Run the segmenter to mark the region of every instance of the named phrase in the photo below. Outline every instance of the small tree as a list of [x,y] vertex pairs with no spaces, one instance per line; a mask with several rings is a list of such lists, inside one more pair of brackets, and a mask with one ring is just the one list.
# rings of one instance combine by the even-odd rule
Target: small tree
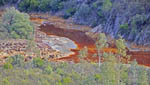
[[[121,64],[121,66],[119,65],[120,69],[119,72],[116,73],[119,73],[120,75],[118,75],[118,77],[117,77],[118,79],[117,79],[120,85],[127,85],[128,84],[128,78],[129,76],[128,76],[128,67],[125,65]],[[117,65],[118,66],[118,65]],[[118,70],[118,69],[117,70]],[[120,73],[119,72],[120,72]]]
[[140,67],[138,75],[138,84],[141,85],[149,85],[148,82],[148,80],[147,71],[145,67]]
[[129,71],[130,74],[128,82],[129,85],[136,85],[138,80],[138,75],[137,68],[137,64],[136,60],[135,60],[131,62],[131,65]]
[[10,85],[10,83],[8,79],[9,78],[4,78],[2,84],[3,85]]
[[119,56],[126,56],[127,54],[126,53],[126,49],[125,40],[121,38],[117,40],[116,41],[116,48],[117,46]]
[[16,55],[11,57],[12,59],[12,64],[13,66],[22,67],[24,66],[24,56],[20,55]]
[[107,41],[106,37],[104,33],[100,33],[96,42],[96,45],[97,53],[99,57],[99,67],[101,63],[101,58],[102,54],[100,52],[102,49],[108,47]]
[[109,11],[111,9],[112,5],[111,0],[104,0],[102,7],[102,10],[105,12]]
[[4,64],[3,68],[6,69],[12,69],[13,68],[12,64],[7,62],[7,63]]
[[63,80],[63,84],[65,85],[69,85],[73,82],[72,81],[71,77],[68,76],[62,79]]
[[88,49],[85,45],[85,47],[79,51],[79,55],[78,56],[79,58],[83,58],[88,56]]
[[44,61],[39,57],[33,59],[33,63],[34,67],[36,67],[40,68],[44,65]]
[[51,10],[55,12],[63,8],[63,5],[62,0],[51,0],[49,5],[50,5]]
[[49,65],[44,68],[44,73],[51,74],[53,71],[52,67]]
[[41,4],[39,6],[39,10],[45,12],[50,10],[49,7],[50,9],[50,4],[52,0],[41,0],[40,2]]
[[6,60],[6,62],[3,66],[4,69],[12,69],[13,68],[12,61],[13,61],[11,57],[8,57]]
[[118,85],[117,82],[118,81],[117,78],[117,72],[116,68],[117,62],[115,55],[114,55],[111,53],[105,53],[103,54],[105,62],[102,64],[100,68],[101,68],[102,81],[102,85]]
[[125,40],[121,38],[120,37],[117,41],[116,39],[116,44],[115,42],[118,52],[117,50],[118,64],[118,68],[117,66],[118,74],[118,84],[122,83],[120,82],[121,76],[122,71],[121,73],[122,70],[121,67],[121,63],[122,57],[126,58],[128,62],[130,60],[130,56],[128,55],[127,54],[126,45],[125,44]]
[[[19,9],[22,11],[26,11],[29,12],[33,11],[37,11],[37,9],[39,5],[39,0],[22,0],[19,5]],[[41,0],[44,1],[46,0]]]

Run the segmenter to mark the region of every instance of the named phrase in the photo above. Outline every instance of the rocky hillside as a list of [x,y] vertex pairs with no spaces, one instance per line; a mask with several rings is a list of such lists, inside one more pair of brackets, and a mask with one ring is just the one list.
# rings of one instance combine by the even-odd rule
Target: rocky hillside
[[77,24],[81,24],[90,26],[94,28],[94,32],[104,32],[111,35],[112,37],[117,38],[120,36],[124,37],[126,40],[135,42],[136,43],[142,45],[150,45],[150,1],[148,0],[13,0],[7,1],[8,0],[5,1],[0,3],[1,6],[7,4],[15,4],[16,8],[17,8],[22,11],[29,12],[45,12],[60,16],[61,16],[67,19],[71,19]]

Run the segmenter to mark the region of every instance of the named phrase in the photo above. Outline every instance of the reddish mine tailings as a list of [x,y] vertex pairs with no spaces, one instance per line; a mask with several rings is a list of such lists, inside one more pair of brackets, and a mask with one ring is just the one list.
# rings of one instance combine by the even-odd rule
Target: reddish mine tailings
[[[79,62],[79,58],[77,57],[78,53],[78,51],[84,47],[85,46],[87,46],[89,51],[87,52],[89,52],[88,57],[85,58],[86,60],[91,61],[98,61],[98,57],[92,57],[93,54],[96,53],[95,47],[94,43],[95,45],[95,40],[90,37],[89,36],[85,34],[85,32],[79,30],[69,29],[65,29],[57,27],[52,24],[44,23],[46,24],[42,24],[40,27],[40,31],[41,31],[47,34],[48,35],[55,35],[63,37],[66,37],[74,41],[78,46],[78,48],[76,49],[71,50],[75,52],[75,54],[65,57],[63,57],[56,60],[60,60],[69,61]],[[150,52],[146,52],[138,51],[139,52],[135,51],[130,52],[132,51],[128,52],[129,55],[131,55],[131,60],[136,59],[138,63],[138,64],[148,66],[150,66]],[[118,51],[114,48],[107,48],[102,51],[109,52],[116,52]]]
[[66,37],[74,41],[81,46],[87,46],[92,45],[96,42],[94,40],[85,34],[86,33],[78,30],[70,29],[65,29],[59,28],[51,24],[44,24],[39,27],[41,28],[40,31],[44,32],[49,35],[55,35],[63,37]]
[[[59,28],[51,24],[44,24],[40,26],[40,31],[44,32],[45,33],[48,35],[55,35],[63,37],[66,37],[74,41],[78,46],[78,48],[76,49],[72,49],[73,52],[75,52],[75,54],[65,57],[61,58],[58,59],[61,60],[73,60],[74,62],[78,62],[79,60],[77,56],[78,55],[78,51],[84,47],[84,46],[88,46],[88,48],[94,48],[93,46],[95,42],[94,39],[91,38],[85,34],[86,33],[78,30],[70,29],[65,29]],[[96,60],[98,59],[93,59]]]
[[148,66],[150,66],[150,51],[132,51],[127,53],[130,55],[131,55],[131,60],[137,59],[135,60],[139,63],[137,64]]

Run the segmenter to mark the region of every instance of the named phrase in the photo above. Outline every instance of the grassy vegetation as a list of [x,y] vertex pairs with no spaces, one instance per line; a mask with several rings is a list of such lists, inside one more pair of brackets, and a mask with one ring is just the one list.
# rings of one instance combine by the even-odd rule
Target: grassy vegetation
[[99,66],[97,63],[93,63],[85,62],[74,64],[76,63],[71,63],[67,62],[61,63],[53,62],[49,62],[45,60],[41,60],[40,58],[36,58],[30,61],[25,62],[21,62],[22,60],[21,56],[19,55],[9,57],[7,63],[2,67],[0,67],[0,72],[1,70],[0,77],[0,83],[3,85],[28,85],[26,84],[33,85],[72,85],[70,84],[77,85],[93,85],[91,84],[98,85],[96,84],[103,85],[131,85],[135,84],[144,85],[148,85],[150,84],[149,80],[150,76],[148,75],[150,71],[150,69],[142,66],[138,66],[136,62],[131,62],[131,65],[117,64],[117,60],[115,56],[113,54],[109,53],[110,54],[105,53],[103,54],[106,61]]

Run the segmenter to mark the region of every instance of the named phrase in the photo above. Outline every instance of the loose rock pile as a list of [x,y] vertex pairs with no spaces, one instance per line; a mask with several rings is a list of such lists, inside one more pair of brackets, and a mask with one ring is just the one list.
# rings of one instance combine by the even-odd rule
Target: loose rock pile
[[25,56],[25,53],[27,45],[27,40],[0,40],[0,64],[1,64],[5,63],[5,59],[9,56],[11,56],[15,55],[20,54]]
[[27,41],[25,40],[8,40],[10,41],[6,40],[1,40],[0,43],[0,50],[3,51],[7,52],[10,51],[26,51],[27,43]]

